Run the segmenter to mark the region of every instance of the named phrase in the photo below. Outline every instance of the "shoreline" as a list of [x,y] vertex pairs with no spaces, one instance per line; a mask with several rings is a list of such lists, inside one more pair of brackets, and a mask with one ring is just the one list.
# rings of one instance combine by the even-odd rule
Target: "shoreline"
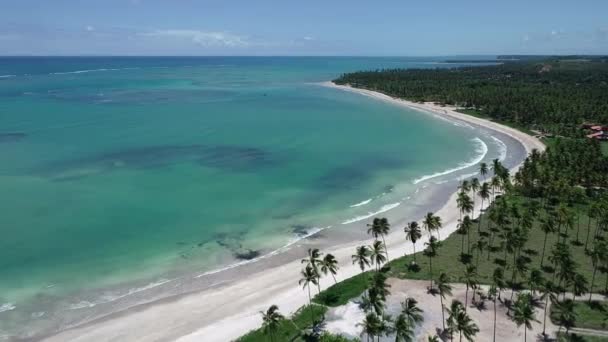
[[[215,341],[227,341],[237,338],[251,330],[258,328],[261,323],[259,312],[272,304],[277,304],[283,314],[290,314],[309,301],[306,294],[297,284],[301,267],[299,260],[295,260],[254,273],[249,277],[236,280],[225,285],[219,285],[197,292],[154,302],[110,315],[76,327],[62,331],[42,339],[46,341],[111,341],[118,340],[141,341],[170,341],[175,340],[183,342],[204,340]],[[336,85],[331,82],[325,82],[320,85],[371,97],[379,100],[446,118],[469,123],[507,135],[518,141],[526,151],[526,155],[534,148],[544,150],[545,146],[537,139],[514,129],[483,119],[455,112],[453,107],[443,107],[433,104],[421,104],[394,98],[381,93],[368,90]],[[321,252],[333,253],[341,265],[337,278],[340,281],[358,274],[360,270],[351,263],[350,257],[355,247],[364,243],[370,243],[371,239],[364,241],[357,241],[336,245]],[[443,240],[456,230],[458,211],[455,202],[456,195],[454,191],[436,214],[442,217],[444,224],[440,234]],[[412,253],[412,244],[405,240],[399,226],[395,225],[392,233],[387,236],[386,241],[390,256],[408,254]],[[324,277],[320,283],[323,288],[333,285],[332,277]],[[422,238],[416,245],[418,251],[428,239],[428,233],[424,233]],[[366,221],[360,221],[356,224],[365,227]],[[523,160],[510,170],[517,170]],[[479,205],[476,205],[475,212],[479,214]]]

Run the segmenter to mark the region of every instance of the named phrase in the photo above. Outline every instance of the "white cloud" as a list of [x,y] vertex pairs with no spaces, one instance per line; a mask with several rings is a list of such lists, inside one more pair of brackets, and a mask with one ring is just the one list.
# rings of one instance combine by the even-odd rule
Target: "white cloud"
[[310,41],[314,40],[314,37],[309,36],[305,36],[304,38],[303,36],[303,40],[308,41]]
[[95,30],[96,29],[92,26],[89,25],[85,27],[85,30],[89,32],[91,32]]
[[195,30],[157,30],[152,32],[146,33],[144,35],[153,37],[181,39],[188,40],[200,45],[210,47],[214,46],[233,47],[242,47],[250,45],[248,41],[247,37],[224,32],[205,31]]

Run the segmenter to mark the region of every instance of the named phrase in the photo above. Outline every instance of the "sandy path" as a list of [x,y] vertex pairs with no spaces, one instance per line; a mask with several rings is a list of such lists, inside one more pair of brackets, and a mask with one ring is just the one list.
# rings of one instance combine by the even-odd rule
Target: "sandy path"
[[[282,313],[291,313],[308,301],[307,294],[297,285],[302,264],[296,261],[255,274],[245,279],[173,300],[167,300],[123,313],[119,313],[106,318],[47,337],[43,341],[175,341],[185,342],[194,341],[230,341],[259,326],[261,322],[259,311],[264,310],[272,304],[278,304]],[[485,120],[458,113],[449,108],[428,104],[418,104],[392,98],[383,94],[346,87],[340,87],[329,83],[324,85],[355,92],[381,100],[464,121],[506,134],[521,142],[528,152],[534,149],[544,150],[544,145],[537,139],[511,128]],[[351,257],[355,247],[363,242],[356,242],[337,246],[324,252],[334,254],[341,266],[338,276],[339,281],[357,274],[360,270],[351,264]],[[443,218],[444,226],[440,234],[443,239],[456,230],[458,211],[455,202],[456,194],[453,194],[443,208],[435,213]],[[412,244],[406,241],[399,228],[386,238],[389,257],[413,253]],[[429,237],[425,234],[415,247],[420,251]],[[321,281],[322,288],[332,285],[334,281],[329,277]],[[366,221],[361,221],[361,229],[365,228]]]

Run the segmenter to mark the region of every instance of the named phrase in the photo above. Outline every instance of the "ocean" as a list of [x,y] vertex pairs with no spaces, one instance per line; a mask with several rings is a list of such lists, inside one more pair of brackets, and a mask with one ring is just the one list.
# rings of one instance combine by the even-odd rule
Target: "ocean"
[[387,68],[427,68],[459,66],[440,62],[446,58],[264,57],[0,57],[0,184],[3,194],[0,198],[0,337],[33,335],[50,332],[98,304],[108,305],[132,295],[144,299],[146,291],[167,284],[177,277],[206,274],[270,254],[322,230],[338,232],[348,226],[414,203],[421,186],[441,183],[475,173],[478,162],[505,157],[505,143],[498,138],[461,124],[320,85],[346,72]]

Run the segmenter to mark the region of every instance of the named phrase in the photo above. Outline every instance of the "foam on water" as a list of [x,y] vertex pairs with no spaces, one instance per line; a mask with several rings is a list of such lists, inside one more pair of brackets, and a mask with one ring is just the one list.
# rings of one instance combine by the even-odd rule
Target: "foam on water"
[[0,313],[7,311],[10,311],[15,309],[16,307],[16,305],[12,303],[5,303],[1,305],[0,306]]
[[499,148],[499,158],[497,158],[501,161],[503,161],[506,159],[507,153],[507,147],[505,143],[501,140],[493,136],[490,136],[497,144]]
[[118,71],[125,70],[135,70],[140,68],[103,68],[101,69],[80,70],[74,71],[64,72],[60,72],[50,73],[50,75],[61,75],[74,74],[78,74],[96,72]]
[[0,78],[9,78],[16,77],[16,75],[0,75]]
[[365,200],[361,202],[354,204],[350,206],[352,208],[362,206],[367,204],[371,202],[372,200],[372,198]]
[[101,299],[93,302],[89,301],[81,301],[77,303],[70,305],[69,308],[71,310],[93,307],[97,305],[112,302],[125,297],[163,285],[171,281],[167,279],[162,279],[158,281],[148,284],[142,287],[135,288],[129,289],[126,293],[118,294],[107,294],[101,297]]
[[458,166],[454,168],[428,175],[423,176],[415,180],[414,180],[413,184],[417,184],[424,181],[434,178],[446,175],[466,169],[479,163],[484,159],[488,152],[488,146],[479,138],[477,137],[471,140],[477,143],[476,151],[478,154],[474,158],[467,162],[462,163]]
[[385,205],[375,212],[370,212],[367,214],[355,217],[342,222],[343,225],[352,223],[366,219],[393,209],[400,205],[402,203],[399,202]]

